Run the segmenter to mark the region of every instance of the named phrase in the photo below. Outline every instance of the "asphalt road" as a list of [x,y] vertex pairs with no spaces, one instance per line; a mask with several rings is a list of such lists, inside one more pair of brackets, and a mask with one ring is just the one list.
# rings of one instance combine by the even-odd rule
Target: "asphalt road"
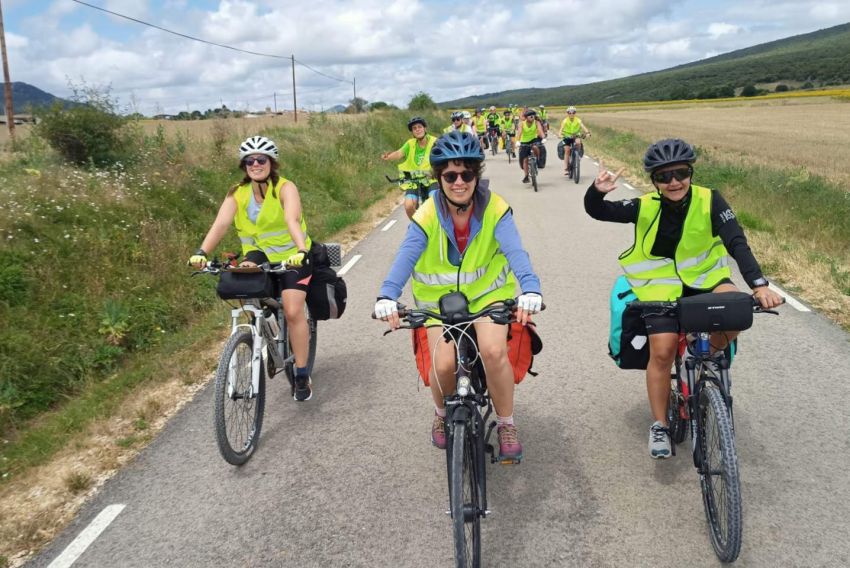
[[[219,457],[212,427],[212,388],[206,388],[170,422],[159,437],[95,496],[61,535],[28,565],[47,566],[109,505],[126,505],[73,566],[122,567],[194,566],[427,567],[451,565],[451,535],[444,456],[428,443],[433,410],[428,391],[418,387],[407,331],[382,337],[383,325],[369,319],[374,300],[407,224],[401,208],[390,217],[399,221],[385,232],[379,227],[346,255],[363,255],[347,275],[349,306],[343,320],[320,323],[314,399],[301,405],[290,400],[283,376],[270,382],[261,445],[251,461],[240,469],[227,464]],[[515,415],[526,455],[522,465],[487,467],[491,516],[483,521],[484,566],[718,566],[709,541],[697,477],[685,446],[674,460],[652,461],[646,449],[650,419],[642,371],[619,371],[607,357],[608,293],[619,270],[616,256],[631,244],[633,226],[596,222],[583,212],[582,197],[597,169],[586,155],[581,185],[563,179],[551,138],[548,167],[542,171],[539,193],[520,183],[521,173],[514,162],[509,168],[503,153],[485,162],[492,189],[507,198],[542,282],[547,311],[537,317],[545,347],[534,363],[541,375],[528,378],[517,390]],[[850,566],[847,520],[850,516],[850,407],[841,393],[850,381],[849,336],[820,315],[784,306],[780,317],[758,316],[754,328],[744,334],[733,369],[737,438],[744,506],[744,541],[739,566]],[[628,198],[635,193],[622,187],[609,198]]]

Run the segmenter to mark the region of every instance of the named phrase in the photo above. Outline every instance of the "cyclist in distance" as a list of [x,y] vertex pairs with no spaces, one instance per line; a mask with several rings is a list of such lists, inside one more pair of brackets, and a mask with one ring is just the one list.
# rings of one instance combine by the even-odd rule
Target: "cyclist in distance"
[[564,162],[564,175],[568,175],[570,163],[570,149],[574,143],[577,145],[577,149],[580,150],[582,143],[578,135],[582,132],[589,137],[590,132],[576,115],[576,108],[570,105],[567,109],[567,115],[562,122],[559,135],[563,140],[565,145]]
[[486,115],[487,127],[487,133],[488,139],[491,132],[495,134],[496,138],[501,138],[501,119],[494,105],[490,105],[488,114]]
[[[440,188],[416,213],[383,284],[375,308],[375,314],[395,329],[400,325],[397,302],[408,279],[413,276],[412,290],[417,308],[438,311],[438,300],[447,293],[458,290],[468,296],[470,313],[479,311],[490,304],[514,298],[518,279],[522,292],[517,301],[516,319],[525,326],[533,313],[540,311],[542,299],[539,279],[533,270],[528,254],[523,247],[509,206],[502,197],[490,191],[487,180],[481,178],[483,167],[483,152],[476,138],[468,133],[453,132],[441,136],[434,145],[429,161]],[[500,458],[505,459],[521,459],[522,449],[513,420],[514,379],[507,353],[507,326],[493,324],[489,320],[474,323],[480,352],[487,375],[487,383],[497,417]],[[442,340],[442,326],[437,321],[427,331],[429,346],[434,356],[430,383],[435,409],[431,435],[433,445],[442,449],[446,448],[444,394],[455,392],[455,362],[454,344]]]
[[[513,118],[511,110],[507,109],[503,112],[503,117],[501,121],[502,137],[505,143],[505,147],[507,150],[507,137],[508,133],[514,132],[515,128],[513,121]],[[511,153],[512,157],[516,158],[515,150],[515,146],[513,151]]]
[[533,152],[534,156],[539,159],[539,149],[536,144],[541,143],[544,136],[542,124],[537,120],[536,112],[533,109],[524,111],[524,118],[518,125],[516,135],[516,140],[521,144],[520,149],[519,160],[524,173],[524,177],[521,183],[530,183],[528,172],[528,155]]
[[[421,117],[417,116],[410,119],[407,124],[408,130],[413,134],[413,138],[408,139],[401,148],[393,152],[384,152],[380,157],[386,161],[394,161],[403,160],[398,166],[399,173],[408,174],[412,178],[428,177],[429,191],[436,188],[436,180],[430,177],[430,166],[427,159],[437,138],[427,134],[427,122]],[[405,191],[404,205],[408,218],[412,218],[419,202],[418,189],[415,184],[410,184]]]
[[484,107],[476,110],[473,119],[473,124],[475,128],[476,134],[482,147],[486,147],[484,139],[487,137],[487,119],[484,113]]
[[548,136],[549,123],[548,120],[548,112],[543,104],[540,104],[537,112],[543,127],[544,137]]
[[471,127],[463,122],[464,114],[462,111],[456,111],[451,114],[451,119],[452,123],[443,130],[444,133],[448,133],[454,131],[468,132],[474,134],[474,133]]
[[[770,288],[729,205],[718,192],[692,183],[696,155],[692,147],[682,139],[665,139],[650,145],[643,159],[644,167],[657,191],[630,200],[605,201],[604,195],[614,190],[620,173],[610,174],[600,161],[599,174],[585,194],[585,209],[592,218],[604,221],[636,224],[634,244],[620,255],[619,261],[639,301],[671,301],[704,293],[736,291],[728,264],[729,253],[734,258],[747,284],[763,308],[773,308],[781,303],[781,296]],[[646,316],[645,322],[649,340],[650,359],[646,372],[647,392],[654,421],[649,430],[649,451],[652,458],[669,458],[671,450],[666,412],[670,390],[670,372],[678,345],[679,327],[677,319],[665,316]],[[738,333],[716,333],[711,336],[712,352],[725,348]]]
[[311,379],[308,374],[309,332],[305,309],[306,294],[313,270],[307,261],[311,244],[303,214],[299,192],[295,184],[279,174],[279,153],[274,141],[262,136],[251,136],[239,146],[240,167],[245,174],[242,180],[230,188],[212,225],[199,248],[189,260],[189,265],[202,269],[208,262],[208,257],[226,234],[231,224],[235,226],[242,245],[243,260],[240,266],[254,266],[264,263],[287,263],[292,269],[277,276],[286,320],[289,329],[291,346],[295,356],[295,401],[306,401],[312,397]]

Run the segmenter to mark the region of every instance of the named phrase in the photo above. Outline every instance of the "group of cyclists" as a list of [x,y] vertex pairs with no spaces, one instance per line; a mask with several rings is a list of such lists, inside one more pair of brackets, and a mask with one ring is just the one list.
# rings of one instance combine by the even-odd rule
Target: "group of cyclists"
[[[442,294],[458,290],[466,295],[474,312],[491,303],[512,299],[519,288],[516,317],[523,325],[542,308],[541,283],[522,244],[510,205],[492,189],[484,176],[484,155],[477,133],[464,128],[463,116],[452,116],[453,127],[438,138],[426,134],[426,120],[414,116],[407,125],[413,136],[397,151],[383,154],[386,160],[404,160],[405,167],[429,177],[431,198],[416,210],[404,205],[412,220],[379,292],[373,312],[393,328],[399,327],[398,300],[407,281],[413,277],[412,291],[417,308],[435,309]],[[782,299],[768,284],[728,203],[715,191],[692,183],[696,153],[686,141],[674,139],[656,142],[647,149],[643,165],[656,191],[631,200],[606,201],[604,196],[615,189],[619,174],[611,174],[601,162],[598,175],[585,194],[585,211],[596,220],[636,224],[635,243],[620,256],[620,263],[639,300],[674,300],[684,296],[735,290],[727,260],[731,253],[758,302],[766,309],[779,305]],[[189,264],[201,268],[233,223],[242,242],[243,266],[283,262],[293,269],[280,276],[280,289],[295,358],[295,401],[308,401],[313,394],[307,368],[307,325],[304,305],[312,273],[307,259],[311,245],[297,187],[280,173],[276,143],[262,136],[251,136],[240,145],[239,158],[244,177],[228,190],[214,222]],[[500,458],[522,459],[522,447],[513,417],[514,379],[507,355],[506,326],[474,324],[496,414]],[[650,429],[649,447],[652,458],[670,457],[670,443],[665,411],[670,389],[669,375],[679,334],[676,320],[646,318],[651,358],[646,372],[647,392],[654,421]],[[454,347],[443,340],[439,324],[428,328],[429,347],[436,355],[430,383],[435,409],[430,438],[435,447],[446,447],[443,394],[454,392]],[[520,142],[545,137],[545,130],[536,113],[526,111],[516,129]],[[588,133],[571,111],[562,125],[560,133]],[[723,349],[730,336],[712,338],[713,349]]]

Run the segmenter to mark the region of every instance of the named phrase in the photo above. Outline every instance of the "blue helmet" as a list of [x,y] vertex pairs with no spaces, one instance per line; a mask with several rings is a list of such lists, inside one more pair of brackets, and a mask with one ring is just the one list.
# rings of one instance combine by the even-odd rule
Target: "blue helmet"
[[463,132],[456,130],[443,135],[435,142],[430,154],[430,163],[433,167],[451,160],[474,160],[481,161],[485,158],[477,138],[468,132]]

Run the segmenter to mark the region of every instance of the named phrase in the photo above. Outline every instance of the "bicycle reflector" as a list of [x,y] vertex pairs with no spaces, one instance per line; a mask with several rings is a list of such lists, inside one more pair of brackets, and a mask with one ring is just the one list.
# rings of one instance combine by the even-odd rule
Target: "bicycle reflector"
[[462,397],[465,397],[469,395],[471,391],[471,382],[469,377],[463,376],[458,379],[457,384],[457,394]]

